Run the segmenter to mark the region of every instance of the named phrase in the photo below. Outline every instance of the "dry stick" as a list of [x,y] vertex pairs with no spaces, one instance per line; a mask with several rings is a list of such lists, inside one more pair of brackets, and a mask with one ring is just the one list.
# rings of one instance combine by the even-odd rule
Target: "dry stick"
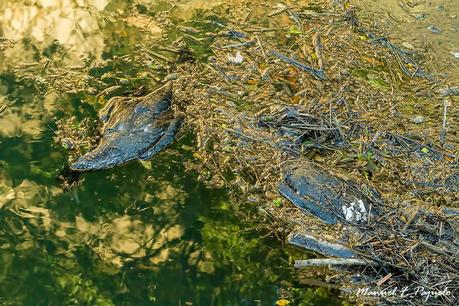
[[[363,258],[369,258],[366,260],[372,261],[373,263],[373,261],[384,267],[385,266],[389,266],[400,270],[404,270],[406,269],[398,265],[382,260],[375,257],[371,255],[368,255],[362,252],[358,251],[354,249],[353,251]],[[409,270],[408,273],[412,274],[411,270],[410,272]]]
[[389,279],[392,277],[392,273],[390,273],[388,274],[379,280],[376,284],[377,286],[381,286],[383,284]]
[[249,42],[244,42],[235,44],[227,45],[219,47],[221,49],[227,49],[234,48],[247,47],[254,44],[254,42],[252,41],[247,41]]
[[341,15],[337,13],[326,12],[322,12],[320,13],[313,10],[303,10],[298,13],[308,16],[316,17],[325,16],[329,16],[340,17]]
[[282,54],[274,50],[270,50],[269,54],[278,58],[285,62],[286,62],[310,74],[316,78],[320,80],[325,80],[327,79],[325,74],[324,71],[312,68],[301,63]]
[[322,47],[320,35],[319,33],[315,33],[317,34],[313,35],[313,44],[315,49],[315,53],[318,61],[318,65],[320,70],[324,70],[325,64],[324,66],[324,61],[322,55],[323,45]]
[[1,106],[0,107],[0,114],[1,114],[6,110],[7,106],[8,105],[3,105]]
[[257,33],[256,36],[258,44],[259,45],[263,55],[266,61],[266,57],[267,57],[263,46],[259,37]]
[[290,8],[287,6],[283,6],[285,7],[282,7],[273,11],[267,15],[269,16],[267,17],[271,17],[276,15],[282,13],[288,9]]
[[420,244],[426,248],[438,254],[446,256],[450,256],[445,250],[439,247],[432,245],[425,241],[420,241]]
[[445,269],[452,273],[457,274],[458,271],[456,271],[458,270],[440,261],[437,261],[437,263]]
[[171,53],[180,54],[182,50],[170,47],[158,47],[158,50],[161,51],[166,51]]
[[459,86],[457,87],[451,87],[440,89],[439,92],[443,97],[452,96],[459,96]]
[[324,265],[340,266],[371,265],[377,266],[379,264],[375,262],[363,259],[341,258],[325,258],[321,259],[295,260],[294,268],[300,268],[314,266],[326,266]]
[[254,10],[250,9],[249,11],[243,19],[242,22],[242,24],[245,24],[247,22],[248,18],[252,12]]
[[189,38],[194,41],[202,45],[204,43],[199,39],[197,38],[192,35],[185,33],[183,33],[184,36]]
[[166,57],[156,52],[150,50],[146,50],[146,49],[144,50],[150,55],[154,57],[162,60],[166,62],[166,63],[170,63],[174,61],[173,60]]
[[443,143],[444,143],[446,139],[446,135],[447,129],[446,130],[447,120],[447,111],[449,104],[450,104],[448,99],[446,97],[443,101],[443,116],[442,127],[440,135],[440,142]]
[[408,228],[414,220],[415,218],[418,214],[419,210],[418,210],[412,214],[407,221],[402,230],[402,233],[406,233],[406,232]]
[[206,64],[206,67],[215,72],[223,76],[223,79],[226,84],[229,84],[228,77],[221,67],[219,65],[211,63],[212,64]]
[[287,12],[291,20],[292,19],[297,25],[299,29],[303,28],[303,25],[299,18],[296,15],[295,17],[295,12],[291,13],[293,12],[290,10],[287,11]]
[[277,31],[281,31],[285,29],[282,27],[278,27],[276,28],[258,28],[246,29],[245,32],[266,32]]

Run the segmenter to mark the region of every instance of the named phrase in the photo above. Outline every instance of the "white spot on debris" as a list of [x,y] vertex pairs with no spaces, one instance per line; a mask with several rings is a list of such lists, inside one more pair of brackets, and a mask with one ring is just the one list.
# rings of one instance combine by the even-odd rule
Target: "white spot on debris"
[[367,219],[367,213],[366,209],[362,200],[358,200],[358,201],[350,203],[349,205],[343,205],[342,208],[345,218],[347,221],[352,222],[366,221]]
[[244,59],[240,52],[238,50],[235,56],[236,57],[230,56],[232,55],[227,55],[228,60],[230,63],[238,65],[242,63]]

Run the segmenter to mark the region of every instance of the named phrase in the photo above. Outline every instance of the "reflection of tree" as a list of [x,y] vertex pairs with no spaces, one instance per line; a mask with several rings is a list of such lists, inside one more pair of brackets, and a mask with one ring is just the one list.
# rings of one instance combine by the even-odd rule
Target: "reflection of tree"
[[[254,263],[247,255],[255,248],[246,246],[255,244],[233,239],[232,228],[212,221],[213,217],[201,218],[198,224],[205,223],[203,228],[204,242],[216,240],[220,242],[203,247],[196,222],[199,214],[212,215],[210,208],[219,203],[220,193],[212,195],[189,177],[183,177],[183,167],[170,157],[160,156],[150,171],[156,174],[154,179],[139,165],[132,164],[118,171],[88,175],[84,184],[72,195],[64,194],[54,187],[41,185],[26,179],[15,185],[7,172],[2,172],[0,189],[8,191],[2,194],[0,216],[4,222],[0,223],[1,296],[8,297],[7,303],[31,303],[29,296],[39,293],[48,297],[50,304],[57,304],[61,298],[68,304],[82,303],[108,305],[115,302],[104,290],[120,292],[116,298],[133,300],[131,291],[138,292],[145,299],[154,299],[157,295],[175,304],[177,296],[170,295],[170,283],[182,281],[176,288],[185,298],[191,292],[195,292],[197,297],[189,296],[192,301],[215,285],[215,298],[230,299],[231,293],[241,284],[232,284],[243,271],[236,271],[234,276],[221,282],[221,278],[236,261],[243,261],[243,269]],[[235,260],[229,258],[228,244],[244,248],[244,253],[234,252]],[[33,281],[39,282],[32,292],[26,288]],[[18,264],[28,267],[35,266],[32,270],[18,269]],[[207,276],[194,279],[189,277],[200,274]],[[15,288],[10,288],[13,284],[12,279],[17,279]],[[231,233],[223,235],[226,230]],[[140,285],[141,281],[149,282]]]
[[[241,296],[250,300],[275,296],[272,285],[279,279],[279,257],[283,256],[279,249],[267,247],[254,233],[244,232],[232,215],[227,204],[223,204],[220,191],[208,191],[191,177],[183,175],[183,166],[176,161],[181,157],[162,155],[152,162],[151,170],[146,171],[139,165],[133,164],[111,172],[88,175],[82,186],[72,194],[64,194],[54,187],[41,185],[27,179],[15,185],[7,172],[3,172],[0,180],[2,189],[8,190],[1,199],[0,219],[4,220],[0,225],[0,296],[5,296],[13,304],[32,304],[30,296],[39,295],[47,296],[49,304],[92,304],[109,305],[125,299],[129,304],[150,302],[155,299],[174,304],[179,298],[209,304],[211,297],[216,304],[240,302]],[[32,291],[28,289],[32,281],[35,287]],[[30,270],[18,267],[35,267]],[[154,179],[148,173],[155,173]]]
[[[24,288],[30,280],[30,274],[45,278],[46,289],[57,292],[46,292],[51,297],[58,295],[69,296],[68,302],[72,305],[72,300],[93,304],[97,299],[103,304],[109,301],[97,288],[96,279],[107,270],[111,274],[121,275],[125,262],[147,257],[146,263],[153,267],[168,259],[167,254],[173,253],[171,244],[183,235],[183,229],[180,224],[175,224],[178,211],[186,199],[185,193],[163,180],[156,182],[146,180],[143,173],[132,178],[144,183],[121,188],[121,197],[117,194],[103,194],[97,199],[93,198],[88,205],[102,205],[97,201],[102,199],[113,204],[113,211],[109,206],[93,211],[90,219],[85,218],[78,208],[65,211],[54,210],[52,201],[71,204],[69,195],[53,192],[54,188],[43,186],[27,180],[14,187],[8,173],[2,172],[0,189],[8,192],[2,193],[0,216],[3,221],[0,225],[0,257],[2,290],[13,284],[12,278],[19,279],[21,285],[14,292],[18,301],[26,301],[30,291]],[[20,262],[26,266],[34,264],[38,271],[27,271],[27,269],[17,269]],[[160,204],[163,209],[153,209],[152,203]],[[12,297],[6,289],[0,296]],[[114,184],[121,184],[123,179],[115,179]],[[97,271],[87,271],[92,265]],[[146,206],[139,210],[140,203]],[[98,188],[107,182],[100,182]],[[149,220],[143,221],[147,214]],[[127,193],[126,187],[132,192]],[[140,200],[147,199],[149,203]]]

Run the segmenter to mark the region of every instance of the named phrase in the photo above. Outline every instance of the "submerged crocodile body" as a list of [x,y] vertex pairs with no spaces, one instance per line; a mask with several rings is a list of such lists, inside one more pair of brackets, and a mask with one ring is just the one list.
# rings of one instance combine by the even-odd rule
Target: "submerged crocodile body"
[[366,222],[370,216],[377,215],[380,207],[383,203],[377,192],[366,186],[360,186],[356,183],[351,181],[346,181],[333,175],[318,165],[305,160],[298,160],[293,164],[288,166],[284,173],[284,179],[278,183],[279,192],[296,206],[304,212],[315,217],[328,224],[335,224],[339,223],[348,224],[357,224]]
[[74,163],[70,165],[71,170],[81,172],[103,170],[135,160],[147,160],[151,158],[172,142],[183,121],[183,114],[172,111],[172,84],[169,82],[146,96],[133,98],[121,97],[115,97],[109,100],[98,116],[103,123],[101,140],[97,148],[81,157]]

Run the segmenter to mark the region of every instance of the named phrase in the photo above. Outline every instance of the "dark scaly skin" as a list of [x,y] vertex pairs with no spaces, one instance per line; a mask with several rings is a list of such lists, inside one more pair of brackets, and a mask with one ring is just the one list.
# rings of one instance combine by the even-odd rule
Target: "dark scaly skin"
[[284,173],[284,179],[278,184],[278,188],[281,194],[303,211],[318,218],[328,224],[335,224],[340,223],[349,224],[344,215],[343,211],[343,207],[356,202],[361,201],[365,207],[366,211],[373,215],[378,213],[378,206],[383,202],[374,191],[369,191],[370,195],[360,190],[358,185],[351,181],[346,181],[335,176],[319,166],[310,162],[298,160],[295,164],[288,167]]
[[183,114],[176,115],[171,108],[172,102],[172,86],[170,82],[146,96],[133,98],[121,97],[115,97],[109,100],[98,116],[104,124],[102,131],[102,138],[97,148],[81,157],[70,166],[71,170],[82,172],[108,169],[137,159],[144,160],[151,158],[173,141],[178,130],[183,120]]
[[[307,214],[312,216],[327,224],[341,224],[347,226],[355,226],[352,231],[357,230],[359,224],[365,226],[366,218],[358,221],[354,220],[347,220],[343,211],[343,206],[347,207],[352,203],[361,202],[365,209],[368,216],[374,217],[379,215],[380,207],[384,205],[382,200],[375,190],[368,188],[363,188],[353,181],[344,180],[332,174],[318,165],[309,161],[298,159],[285,168],[283,178],[278,184],[278,189],[281,194],[293,204]],[[292,233],[289,239],[290,244],[315,252],[319,253],[327,257],[352,258],[356,256],[352,249],[346,244],[346,238],[343,243],[340,238],[335,239],[332,241],[322,238],[320,234],[316,235],[312,233]]]

